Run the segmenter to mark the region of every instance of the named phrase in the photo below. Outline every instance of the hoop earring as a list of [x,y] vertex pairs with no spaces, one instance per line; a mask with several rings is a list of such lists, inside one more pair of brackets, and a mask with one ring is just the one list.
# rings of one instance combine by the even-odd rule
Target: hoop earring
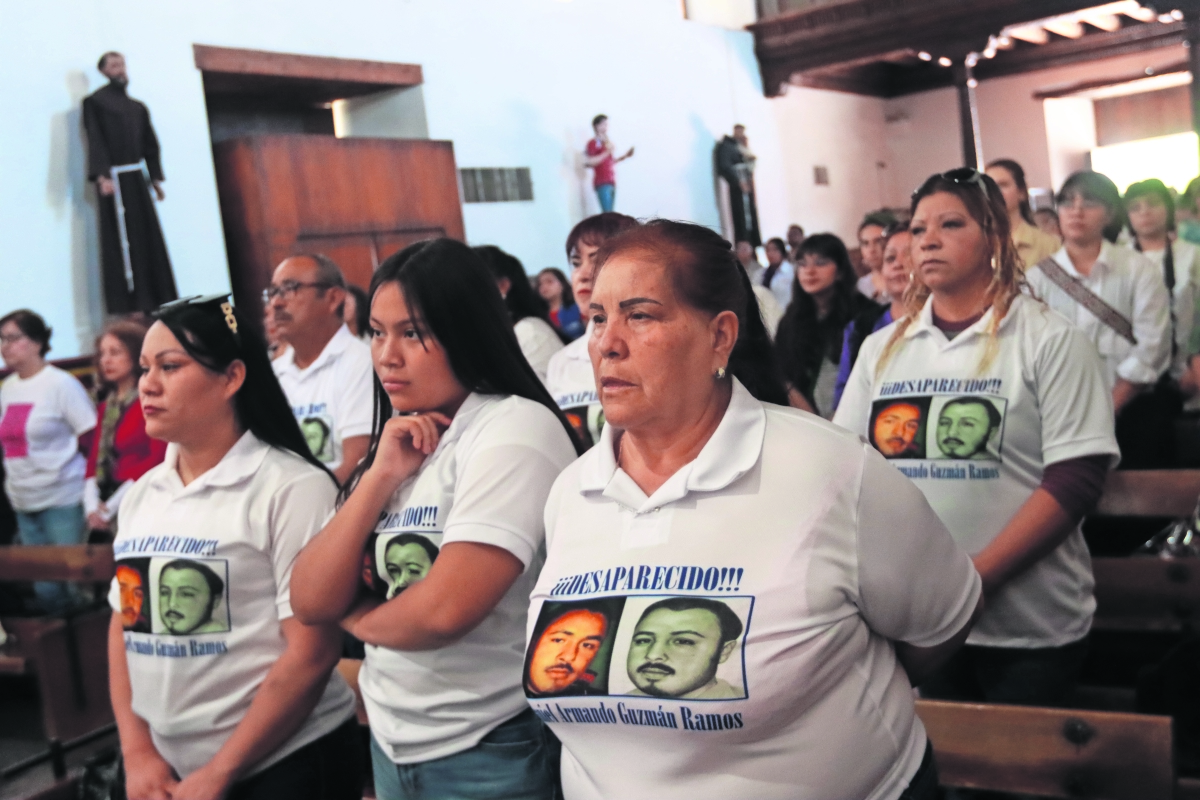
[[997,258],[994,254],[991,258],[991,268],[994,275],[997,275],[999,272],[999,263]]
[[715,373],[715,378],[718,380],[723,380],[726,375],[726,369],[723,367],[718,367]]

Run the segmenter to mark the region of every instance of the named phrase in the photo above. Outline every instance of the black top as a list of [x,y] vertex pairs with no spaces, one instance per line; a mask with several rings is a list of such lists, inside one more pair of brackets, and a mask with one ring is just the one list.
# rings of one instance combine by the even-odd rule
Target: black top
[[88,176],[90,181],[102,176],[109,176],[110,167],[136,163],[145,158],[152,181],[164,181],[160,160],[159,144],[150,120],[149,111],[144,104],[129,97],[124,86],[117,83],[110,83],[83,100],[83,122],[88,142]]

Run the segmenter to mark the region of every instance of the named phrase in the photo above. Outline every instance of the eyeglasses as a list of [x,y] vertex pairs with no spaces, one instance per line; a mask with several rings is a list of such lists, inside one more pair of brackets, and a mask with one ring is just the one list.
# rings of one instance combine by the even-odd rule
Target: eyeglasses
[[215,311],[221,313],[227,326],[239,346],[242,342],[238,330],[238,323],[228,294],[215,294],[203,296],[198,295],[180,299],[163,304],[150,315],[158,320],[166,315],[186,307],[212,305]]
[[1060,197],[1057,203],[1058,209],[1078,209],[1091,211],[1101,209],[1107,209],[1107,205],[1100,201],[1079,193],[1074,193],[1069,197]]
[[17,334],[5,335],[0,335],[0,344],[9,345],[17,342],[28,337],[23,333],[15,333]]
[[292,280],[286,280],[278,285],[271,285],[263,290],[262,295],[264,303],[268,303],[276,297],[282,296],[285,300],[293,297],[301,288],[316,288],[322,290],[332,288],[333,284],[326,282],[303,282]]

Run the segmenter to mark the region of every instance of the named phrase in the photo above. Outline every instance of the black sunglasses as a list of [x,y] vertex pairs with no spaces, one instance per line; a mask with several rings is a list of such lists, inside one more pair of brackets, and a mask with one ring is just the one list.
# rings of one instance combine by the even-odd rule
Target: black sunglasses
[[150,314],[153,318],[160,319],[165,315],[190,306],[200,306],[211,305],[221,313],[228,328],[239,346],[241,342],[236,318],[234,314],[230,294],[213,294],[211,295],[199,295],[183,298],[163,304]]
[[[970,167],[964,167],[950,170],[935,176],[959,185],[976,185],[983,194],[986,200],[989,199],[987,186],[984,180],[984,173]],[[929,181],[928,179],[922,186],[912,192],[913,199]]]

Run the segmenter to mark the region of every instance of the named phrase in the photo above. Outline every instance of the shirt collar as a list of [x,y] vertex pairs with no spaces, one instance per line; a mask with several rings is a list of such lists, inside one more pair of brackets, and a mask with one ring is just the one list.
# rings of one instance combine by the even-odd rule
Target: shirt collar
[[1103,238],[1099,255],[1093,267],[1090,275],[1086,276],[1076,270],[1064,244],[1054,255],[1054,260],[1072,276],[1084,281],[1097,277],[1109,269],[1115,263],[1114,254],[1119,260],[1120,254],[1116,253],[1116,246]]
[[690,492],[713,492],[722,490],[751,470],[760,458],[765,435],[766,419],[763,404],[752,396],[737,379],[733,377],[731,401],[716,430],[694,460],[680,469],[648,499],[617,465],[615,451],[617,428],[607,424],[601,433],[599,443],[584,456],[580,474],[580,494],[598,492],[637,511],[649,510],[683,498]]
[[315,360],[304,369],[300,369],[295,363],[295,350],[290,346],[279,358],[280,366],[283,370],[293,372],[302,377],[317,371],[345,351],[355,339],[348,326],[343,323],[327,343]]
[[[946,336],[933,322],[932,301],[932,295],[926,301],[920,313],[913,323],[909,325],[904,334],[905,339],[912,338],[921,334]],[[989,335],[994,313],[994,306],[988,308],[980,319],[948,341],[953,344],[968,340],[976,335]],[[1008,312],[999,327],[1003,328],[1013,316],[1012,309],[1022,298],[1016,297]]]
[[198,477],[185,487],[178,473],[178,447],[168,447],[164,463],[165,471],[160,475],[167,488],[176,492],[182,491],[193,492],[209,487],[228,487],[235,486],[247,480],[257,472],[271,447],[249,431],[246,431],[214,467]]

